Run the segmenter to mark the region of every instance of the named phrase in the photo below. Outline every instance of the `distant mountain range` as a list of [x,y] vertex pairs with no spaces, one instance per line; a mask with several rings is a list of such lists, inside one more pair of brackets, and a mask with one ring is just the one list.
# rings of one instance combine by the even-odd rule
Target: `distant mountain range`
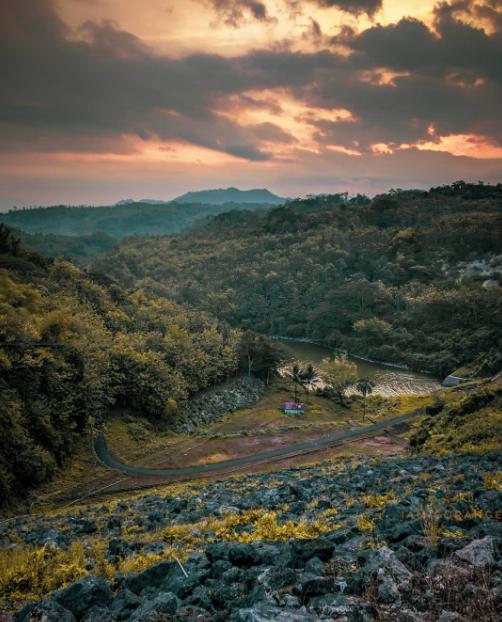
[[170,235],[201,224],[205,220],[233,210],[267,210],[282,204],[286,201],[265,189],[243,191],[236,188],[229,188],[187,193],[172,201],[145,199],[139,201],[125,199],[113,205],[96,207],[84,206],[73,207],[64,205],[13,210],[0,215],[0,222],[13,229],[25,246],[47,255],[64,257],[78,264],[83,264],[93,255],[110,250],[116,241],[128,236]]
[[176,198],[172,201],[168,201],[148,199],[142,199],[138,201],[131,199],[125,199],[116,203],[116,205],[125,205],[135,203],[143,203],[151,205],[162,205],[174,202],[184,204],[190,204],[199,203],[209,205],[222,205],[226,203],[279,205],[285,203],[287,199],[276,195],[266,189],[261,189],[241,190],[234,187],[230,187],[225,189],[214,189],[188,192]]

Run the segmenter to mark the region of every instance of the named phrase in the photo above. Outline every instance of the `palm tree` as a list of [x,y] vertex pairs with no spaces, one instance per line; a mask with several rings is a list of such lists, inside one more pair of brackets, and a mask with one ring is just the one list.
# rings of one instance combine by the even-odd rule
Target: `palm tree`
[[298,401],[298,386],[302,387],[303,377],[303,371],[301,367],[297,363],[293,363],[293,364],[289,372],[290,377],[293,382],[293,386],[295,394],[295,405]]
[[312,385],[317,381],[319,377],[319,373],[316,367],[315,368],[310,362],[302,371],[302,383],[305,389],[311,388]]
[[373,391],[375,384],[371,379],[367,378],[360,378],[356,384],[356,390],[363,395],[363,421],[365,420],[366,414],[366,401],[367,395],[370,395]]

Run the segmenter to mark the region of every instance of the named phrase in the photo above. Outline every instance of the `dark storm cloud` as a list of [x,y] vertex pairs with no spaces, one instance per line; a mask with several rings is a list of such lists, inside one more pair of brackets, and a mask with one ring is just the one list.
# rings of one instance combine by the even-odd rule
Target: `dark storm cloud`
[[287,3],[293,11],[300,12],[304,5],[309,2],[322,8],[335,8],[354,15],[366,14],[372,17],[382,6],[382,0],[286,0]]
[[251,159],[261,160],[267,157],[260,149],[261,139],[255,129],[242,127],[213,112],[223,97],[255,86],[255,79],[242,70],[241,63],[213,55],[193,55],[179,61],[156,55],[131,34],[117,30],[108,22],[98,24],[87,22],[81,29],[82,40],[69,40],[64,26],[48,1],[39,1],[34,11],[32,1],[20,0],[15,3],[2,3],[3,23],[1,49],[3,58],[8,58],[0,98],[0,124],[11,139],[10,149],[19,127],[18,136],[31,143],[29,128],[35,137],[49,132],[54,143],[61,139],[65,145],[68,132],[102,141],[105,134],[117,135],[133,133],[144,139],[155,137],[167,140],[178,139]]
[[[313,121],[319,143],[343,145],[363,151],[378,142],[400,144],[432,139],[427,132],[432,124],[440,134],[477,133],[502,143],[502,122],[499,109],[502,98],[502,34],[498,29],[491,34],[458,21],[456,11],[475,13],[483,9],[500,14],[498,2],[442,4],[436,10],[435,33],[417,20],[405,19],[394,25],[373,27],[359,34],[346,31],[335,40],[351,50],[349,57],[327,50],[314,53],[294,52],[287,49],[253,51],[239,57],[229,58],[208,54],[196,54],[176,60],[151,51],[141,40],[109,23],[85,22],[75,37],[60,19],[49,0],[0,0],[0,52],[4,61],[0,99],[0,129],[5,149],[54,149],[91,150],[122,149],[122,136],[134,134],[144,141],[152,139],[185,141],[255,161],[269,158],[265,147],[268,142],[293,143],[294,138],[272,122],[244,127],[231,120],[231,116],[217,113],[231,111],[232,102],[280,112],[280,105],[244,92],[283,87],[307,104],[326,109],[346,108],[354,115],[350,122]],[[385,77],[388,70],[400,75]]]
[[218,15],[222,17],[226,23],[234,27],[238,27],[245,18],[249,16],[259,21],[269,21],[270,19],[265,4],[258,0],[206,0],[214,9]]
[[365,13],[371,16],[382,7],[382,0],[314,0],[319,5],[325,7],[334,7],[350,13],[356,14]]
[[[379,142],[398,144],[431,139],[427,130],[432,124],[441,135],[475,133],[484,135],[498,143],[502,143],[502,120],[498,111],[502,97],[502,37],[499,31],[489,35],[483,30],[466,24],[456,19],[456,11],[478,11],[480,4],[464,2],[452,6],[443,4],[436,7],[435,34],[421,22],[413,19],[403,19],[398,23],[385,26],[378,25],[359,34],[345,33],[334,41],[348,46],[353,52],[345,66],[340,65],[326,74],[324,80],[304,95],[317,105],[327,107],[341,106],[353,112],[354,121],[333,123],[322,121],[318,123],[318,139],[322,142],[361,148]],[[389,70],[397,74],[392,80],[388,74]]]

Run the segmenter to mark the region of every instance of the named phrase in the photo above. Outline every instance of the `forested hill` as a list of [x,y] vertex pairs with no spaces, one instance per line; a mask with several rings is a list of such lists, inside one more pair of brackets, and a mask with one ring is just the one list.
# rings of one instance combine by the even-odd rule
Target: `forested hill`
[[157,299],[141,291],[128,293],[109,280],[92,278],[65,261],[48,259],[24,249],[5,227],[0,224],[0,439],[0,505],[18,491],[25,492],[45,480],[60,467],[71,453],[79,436],[106,416],[113,406],[130,408],[154,422],[167,422],[175,416],[179,402],[192,393],[224,379],[237,370],[239,334],[204,313],[187,309],[165,299]]
[[178,203],[224,204],[231,202],[239,204],[256,204],[279,205],[285,203],[286,199],[278,196],[265,189],[240,190],[236,188],[231,187],[224,189],[215,189],[202,191],[188,192],[174,199]]
[[266,212],[235,212],[218,216],[206,226],[186,234],[150,240],[148,247],[136,240],[124,241],[111,257],[98,261],[94,269],[110,274],[127,287],[143,287],[148,291],[212,312],[231,324],[265,333],[317,339],[380,360],[396,362],[443,375],[467,364],[471,373],[497,372],[502,362],[502,184],[490,186],[459,183],[426,191],[395,191],[369,199],[359,196],[350,200],[341,195],[299,200]]
[[[75,207],[62,205],[47,207],[16,209],[0,215],[0,221],[10,227],[32,234],[52,234],[78,236],[89,236],[96,233],[103,233],[118,239],[131,235],[144,236],[176,233],[185,230],[205,218],[233,210],[246,209],[254,209],[274,205],[274,200],[267,204],[262,202],[244,203],[227,202],[217,204],[189,203],[185,201],[181,203],[154,204],[142,203],[129,203],[111,206],[91,207]],[[39,238],[36,243],[43,243]]]
[[13,234],[18,238],[24,247],[50,257],[60,257],[69,261],[79,266],[84,266],[96,255],[110,251],[117,243],[116,239],[104,233],[95,233],[88,235],[77,236],[73,235],[66,235],[51,233],[27,233],[18,229],[12,229]]

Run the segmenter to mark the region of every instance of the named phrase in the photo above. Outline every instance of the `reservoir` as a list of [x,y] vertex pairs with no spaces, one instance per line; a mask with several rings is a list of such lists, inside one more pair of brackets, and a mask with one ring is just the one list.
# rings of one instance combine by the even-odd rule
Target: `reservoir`
[[[374,394],[389,397],[395,395],[410,394],[422,394],[431,392],[441,388],[440,381],[429,375],[376,363],[364,361],[354,357],[350,359],[356,364],[359,376],[369,378],[375,383]],[[302,341],[279,339],[283,347],[290,353],[292,358],[303,363],[309,363],[318,364],[325,358],[333,355],[333,350],[327,347]],[[350,389],[346,392],[350,394]]]

